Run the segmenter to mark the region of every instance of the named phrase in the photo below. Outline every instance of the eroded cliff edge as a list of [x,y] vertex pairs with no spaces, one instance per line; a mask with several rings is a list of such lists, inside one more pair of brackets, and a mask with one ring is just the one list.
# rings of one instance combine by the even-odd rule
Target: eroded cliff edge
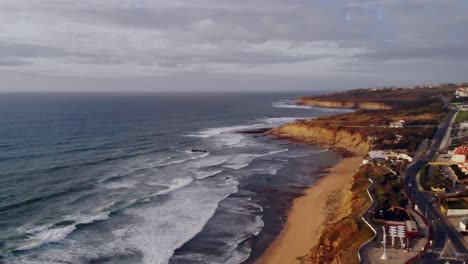
[[368,101],[357,101],[335,100],[323,100],[308,98],[300,98],[296,100],[297,104],[317,107],[338,108],[360,109],[373,110],[384,110],[391,109],[392,107],[383,103]]
[[370,143],[368,142],[366,137],[359,132],[355,132],[344,128],[328,126],[316,123],[312,121],[298,121],[300,122],[291,123],[272,130],[272,133],[279,136],[293,139],[308,143],[326,145],[324,146],[338,148],[359,156],[364,156],[370,150]]

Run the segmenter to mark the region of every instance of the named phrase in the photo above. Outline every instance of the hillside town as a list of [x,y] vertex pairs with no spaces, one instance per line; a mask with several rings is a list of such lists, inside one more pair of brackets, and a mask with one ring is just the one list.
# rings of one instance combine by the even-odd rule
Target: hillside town
[[[436,263],[443,259],[447,261],[442,263],[464,263],[468,258],[468,253],[456,249],[468,245],[468,114],[468,86],[459,85],[452,97],[442,98],[448,113],[443,122],[435,129],[433,137],[428,137],[418,142],[417,148],[411,148],[407,145],[398,144],[405,140],[405,128],[423,127],[428,124],[409,124],[403,120],[398,120],[380,126],[387,127],[390,132],[383,138],[369,135],[368,139],[373,141],[372,149],[363,160],[363,166],[378,165],[386,171],[372,177],[373,184],[368,191],[373,203],[363,218],[376,234],[375,238],[361,248],[360,255],[371,263],[415,263],[420,259],[432,259]],[[417,162],[422,169],[414,171],[416,178],[410,179],[411,169]],[[449,234],[444,230],[456,230]]]

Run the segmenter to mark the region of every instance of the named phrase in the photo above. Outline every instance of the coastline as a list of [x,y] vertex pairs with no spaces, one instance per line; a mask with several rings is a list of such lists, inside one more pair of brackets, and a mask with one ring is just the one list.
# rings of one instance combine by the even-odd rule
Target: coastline
[[361,163],[361,158],[357,157],[347,157],[338,162],[337,164],[330,168],[327,175],[318,180],[318,182],[307,189],[303,195],[295,199],[291,208],[288,214],[288,219],[279,235],[256,262],[258,264],[279,264],[300,263],[300,258],[306,255],[317,244],[326,224],[327,220],[332,217],[336,210],[344,199],[349,190],[348,186],[352,184],[353,178]]

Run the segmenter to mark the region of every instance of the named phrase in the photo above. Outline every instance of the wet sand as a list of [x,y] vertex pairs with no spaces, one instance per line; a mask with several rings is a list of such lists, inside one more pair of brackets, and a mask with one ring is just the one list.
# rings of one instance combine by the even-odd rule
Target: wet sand
[[297,198],[293,201],[293,205],[288,215],[288,219],[283,229],[280,234],[267,249],[260,259],[255,263],[260,264],[281,264],[300,263],[298,258],[307,254],[312,247],[316,244],[319,238],[324,224],[328,216],[331,216],[336,207],[327,208],[327,203],[330,197],[338,198],[344,194],[345,187],[352,181],[354,175],[361,163],[362,159],[357,157],[343,158],[339,163],[330,169],[328,174],[308,189],[306,191],[303,196]]

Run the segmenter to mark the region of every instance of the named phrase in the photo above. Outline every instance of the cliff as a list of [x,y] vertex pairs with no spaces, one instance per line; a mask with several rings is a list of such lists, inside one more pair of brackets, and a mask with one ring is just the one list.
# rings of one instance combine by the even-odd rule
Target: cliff
[[322,100],[307,98],[300,98],[296,100],[296,104],[319,107],[336,108],[364,109],[367,110],[387,110],[392,109],[392,107],[383,103],[367,101],[356,101],[334,100]]
[[372,175],[382,175],[387,173],[382,167],[372,164],[368,164],[360,167],[359,171],[355,174],[352,184],[345,186],[342,191],[344,195],[335,194],[328,199],[327,206],[332,213],[328,215],[323,231],[320,236],[319,242],[311,248],[308,254],[300,258],[300,264],[313,264],[317,263],[326,264],[334,264],[338,263],[357,264],[359,263],[357,255],[359,248],[362,244],[373,236],[373,232],[370,229],[361,219],[364,208],[368,208],[371,203],[367,194],[367,189],[370,184],[368,178]]
[[329,127],[305,121],[288,124],[273,130],[273,134],[309,143],[314,143],[321,144],[332,147],[340,148],[357,155],[366,155],[370,148],[370,145],[366,138],[361,133],[348,130],[343,128],[333,127]]
[[[452,98],[454,87],[440,87],[438,88],[416,88],[412,89],[400,88],[372,89],[368,90],[362,89],[311,97],[303,97],[296,100],[298,104],[321,107],[358,109],[355,112],[321,117],[311,120],[294,122],[272,130],[273,134],[290,139],[313,144],[319,144],[345,150],[359,156],[365,156],[371,148],[378,149],[404,149],[411,153],[424,138],[431,138],[440,120],[446,113],[441,97]],[[388,172],[381,167],[370,163],[360,167],[351,184],[342,184],[341,190],[336,192],[328,198],[326,207],[328,211],[319,239],[315,245],[311,244],[309,252],[298,259],[301,264],[318,263],[326,264],[345,263],[353,264],[358,262],[357,254],[360,246],[374,234],[360,218],[370,203],[367,194],[368,180],[370,176],[383,175]],[[402,128],[394,128],[389,126],[390,122],[396,120],[404,120],[406,125]],[[399,140],[396,135],[400,136]]]

